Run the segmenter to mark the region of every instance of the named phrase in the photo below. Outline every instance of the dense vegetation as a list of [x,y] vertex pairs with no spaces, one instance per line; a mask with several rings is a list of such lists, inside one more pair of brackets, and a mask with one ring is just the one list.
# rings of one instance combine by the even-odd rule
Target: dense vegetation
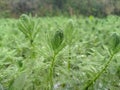
[[37,14],[39,16],[53,16],[64,15],[68,16],[79,15],[87,15],[85,16],[93,15],[99,17],[104,17],[108,15],[113,14],[120,15],[120,0],[0,0],[0,16],[3,17],[17,17],[22,14],[24,13],[29,14],[27,13],[32,13],[33,15]]
[[22,15],[19,20],[13,19],[0,19],[0,78],[0,90],[119,90],[120,86],[120,55],[119,51],[120,47],[120,17],[116,16],[109,16],[103,19],[95,18],[92,16],[84,18],[85,17],[71,17],[73,18],[57,17],[50,18],[48,17],[44,18],[30,17],[32,16]]

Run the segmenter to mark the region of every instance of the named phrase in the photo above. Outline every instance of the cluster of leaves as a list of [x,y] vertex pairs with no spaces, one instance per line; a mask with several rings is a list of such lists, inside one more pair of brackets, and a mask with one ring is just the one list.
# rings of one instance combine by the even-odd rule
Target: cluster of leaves
[[40,26],[38,21],[36,19],[36,21],[31,17],[33,16],[28,16],[25,14],[21,15],[21,16],[19,20],[18,27],[21,32],[25,35],[25,37],[29,39],[31,44],[32,44],[38,33],[40,29]]
[[[0,28],[1,31],[0,36],[0,52],[1,50],[0,57],[0,89],[5,90],[63,90],[108,90],[108,89],[115,90],[119,90],[120,86],[120,64],[119,57],[120,37],[119,33],[120,25],[119,27],[120,18],[116,16],[108,16],[107,18],[101,19],[95,18],[91,16],[87,18],[81,17],[80,19],[75,17],[69,19],[64,17],[44,18],[35,18],[26,15],[22,15],[19,20],[7,19],[0,20],[1,25]],[[33,55],[33,51],[35,52],[35,56]]]

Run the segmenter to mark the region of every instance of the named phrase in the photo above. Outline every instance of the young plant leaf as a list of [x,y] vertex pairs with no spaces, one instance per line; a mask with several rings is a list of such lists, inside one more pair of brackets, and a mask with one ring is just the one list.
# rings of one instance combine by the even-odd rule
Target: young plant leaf
[[51,41],[52,47],[54,51],[59,48],[59,47],[62,43],[64,38],[64,35],[62,30],[57,30],[59,31],[56,31],[54,36],[53,37]]
[[110,46],[109,50],[114,54],[118,52],[119,52],[120,48],[120,35],[117,33],[113,33],[110,38],[110,41],[109,46]]
[[23,14],[22,16],[21,14],[19,21],[17,25],[19,30],[24,34],[26,38],[28,38],[31,44],[33,43],[38,33],[40,28],[39,24],[39,20],[36,20],[35,22],[34,17],[33,19],[31,15],[29,16],[25,14]]

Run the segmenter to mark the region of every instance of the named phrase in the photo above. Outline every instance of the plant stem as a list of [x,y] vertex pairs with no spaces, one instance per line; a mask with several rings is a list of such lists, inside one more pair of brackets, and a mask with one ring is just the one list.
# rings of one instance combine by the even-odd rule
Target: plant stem
[[70,62],[71,58],[71,54],[70,45],[69,47],[69,51],[68,62],[68,71],[70,71],[70,66],[71,68]]
[[106,64],[105,64],[103,68],[95,77],[96,78],[94,78],[85,86],[83,90],[88,90],[89,87],[100,77],[107,68],[110,63],[112,60],[114,56],[114,55],[115,54],[111,55],[109,59]]
[[50,68],[50,90],[53,90],[53,81],[54,71],[55,59],[56,55],[54,53],[52,60]]
[[34,40],[32,38],[30,41],[31,53],[31,58],[34,59],[36,55],[35,54],[35,49]]

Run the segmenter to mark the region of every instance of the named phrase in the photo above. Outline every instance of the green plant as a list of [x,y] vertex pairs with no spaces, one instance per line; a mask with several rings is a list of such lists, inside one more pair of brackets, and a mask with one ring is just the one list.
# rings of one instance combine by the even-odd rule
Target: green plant
[[57,54],[59,53],[61,49],[60,49],[64,39],[64,35],[62,30],[57,30],[59,31],[56,31],[54,35],[51,39],[51,45],[53,50],[53,54],[50,67],[49,80],[50,78],[50,90],[53,90],[53,81],[54,77],[53,79],[54,75],[55,63],[55,62]]
[[108,60],[104,65],[100,72],[98,72],[94,78],[88,82],[86,86],[85,86],[83,90],[88,90],[91,85],[94,84],[97,79],[102,75],[109,65],[112,60],[115,60],[113,59],[116,54],[120,51],[120,35],[116,34],[118,33],[113,33],[111,37],[110,38],[109,47],[108,45],[110,56]]
[[70,70],[71,66],[70,62],[71,60],[71,46],[75,41],[74,35],[77,34],[74,32],[76,32],[74,28],[74,24],[73,20],[69,20],[69,21],[66,26],[64,31],[65,33],[65,40],[67,41],[65,41],[68,46],[68,55],[69,53],[68,60],[67,64],[68,62],[68,70]]
[[[38,32],[35,36],[37,36],[33,39],[33,43],[31,37],[29,40],[30,30],[28,30],[26,35],[26,29],[20,31],[18,27],[18,22],[22,23],[22,26],[28,27],[27,23],[23,20],[25,26],[22,22],[22,18],[16,19],[0,19],[0,59],[0,89],[10,90],[20,90],[18,89],[27,90],[51,90],[49,89],[58,90],[83,90],[83,88],[90,90],[119,90],[120,86],[119,84],[120,80],[120,62],[119,58],[120,54],[119,51],[120,47],[119,43],[120,35],[119,36],[120,30],[120,19],[118,16],[110,16],[103,19],[92,17],[93,16],[87,17],[70,17],[72,18],[64,17],[41,17],[37,18],[29,16],[27,17],[32,19],[40,28]],[[33,57],[33,53],[35,50],[35,57]],[[31,32],[36,32],[36,28]],[[111,32],[113,34],[110,36]],[[35,33],[31,33],[32,35]]]
[[33,45],[34,42],[36,37],[39,32],[40,28],[39,21],[35,21],[34,17],[33,19],[31,15],[29,16],[25,14],[23,14],[22,16],[21,14],[19,21],[17,25],[19,30],[24,34],[26,38],[28,38],[31,45]]
[[21,15],[19,20],[17,24],[19,30],[25,35],[26,39],[28,39],[30,43],[30,48],[29,48],[31,51],[30,57],[35,57],[35,50],[34,52],[35,48],[34,50],[35,46],[35,44],[34,43],[37,36],[40,30],[39,20],[34,20],[36,19],[31,16],[32,15],[29,16],[25,14]]

